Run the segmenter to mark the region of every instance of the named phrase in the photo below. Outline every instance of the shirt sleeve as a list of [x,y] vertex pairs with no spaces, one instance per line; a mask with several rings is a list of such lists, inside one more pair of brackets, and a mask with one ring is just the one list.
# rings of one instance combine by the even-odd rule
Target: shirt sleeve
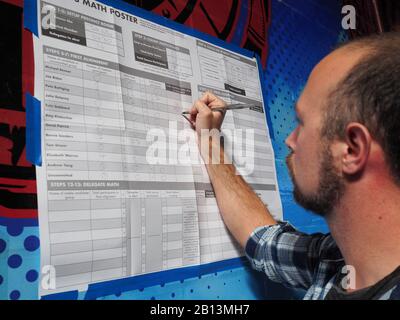
[[310,235],[297,231],[288,222],[279,222],[276,225],[266,226],[256,228],[252,233],[245,246],[245,253],[251,264],[254,269],[265,272],[268,278],[273,281],[278,282],[286,286],[307,289],[313,284],[313,280],[319,264],[323,250],[331,244],[333,240],[330,234],[315,233]]

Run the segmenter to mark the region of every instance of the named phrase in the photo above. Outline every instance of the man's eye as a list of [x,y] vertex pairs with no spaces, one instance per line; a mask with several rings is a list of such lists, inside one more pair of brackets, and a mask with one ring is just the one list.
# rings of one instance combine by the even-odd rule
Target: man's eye
[[301,119],[297,116],[296,117],[296,122],[301,125],[302,123]]

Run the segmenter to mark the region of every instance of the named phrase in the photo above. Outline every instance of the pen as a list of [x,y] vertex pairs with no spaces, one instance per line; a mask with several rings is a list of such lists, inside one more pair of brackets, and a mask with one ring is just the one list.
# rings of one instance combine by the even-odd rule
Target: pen
[[[238,103],[236,104],[232,104],[228,105],[225,107],[219,107],[211,108],[212,111],[218,111],[231,110],[235,110],[248,108],[255,107],[255,105],[253,104],[244,104]],[[190,112],[189,111],[185,111],[181,113],[183,114],[181,115],[190,114]]]

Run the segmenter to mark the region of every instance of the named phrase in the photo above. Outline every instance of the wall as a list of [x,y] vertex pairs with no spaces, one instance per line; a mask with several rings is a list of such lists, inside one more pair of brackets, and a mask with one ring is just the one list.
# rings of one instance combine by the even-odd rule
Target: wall
[[[283,141],[296,124],[293,110],[294,104],[302,89],[313,66],[339,42],[344,40],[345,36],[340,28],[340,0],[319,1],[315,0],[271,0],[271,19],[269,29],[269,53],[265,71],[267,94],[266,105],[269,106],[273,127],[275,155],[285,219],[304,232],[326,232],[327,228],[322,219],[304,211],[294,203],[291,193],[292,187],[284,161],[287,151]],[[267,299],[284,298],[293,299],[302,297],[302,292],[285,289],[281,286],[270,282],[260,273],[250,270],[245,261],[235,261],[230,268],[222,268],[220,264],[194,269],[184,275],[171,272],[167,272],[95,286],[88,292],[71,292],[54,298],[82,299],[86,298],[111,299]],[[5,217],[6,207],[0,206],[0,299],[37,299],[39,263],[39,235],[36,219],[12,219]],[[230,41],[239,45],[244,45],[245,34],[239,30],[243,24],[238,24],[232,33]],[[0,187],[2,191],[8,168],[0,171],[1,183]],[[250,0],[240,1],[241,6],[248,9],[254,2]]]

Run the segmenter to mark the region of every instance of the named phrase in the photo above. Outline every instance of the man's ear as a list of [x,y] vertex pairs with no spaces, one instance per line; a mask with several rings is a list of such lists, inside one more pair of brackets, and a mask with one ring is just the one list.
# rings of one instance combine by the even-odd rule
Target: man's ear
[[345,174],[352,175],[356,174],[362,171],[365,167],[368,160],[369,155],[371,146],[372,138],[367,128],[361,124],[356,122],[352,122],[347,125],[345,135],[345,139],[346,149],[342,157],[342,170]]

